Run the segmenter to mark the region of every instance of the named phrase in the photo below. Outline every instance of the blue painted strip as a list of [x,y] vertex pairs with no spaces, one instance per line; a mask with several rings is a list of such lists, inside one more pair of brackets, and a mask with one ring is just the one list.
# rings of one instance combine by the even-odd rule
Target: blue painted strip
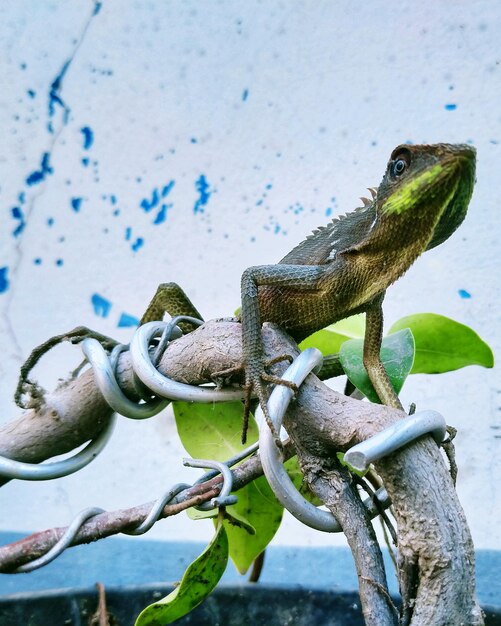
[[[185,569],[205,548],[206,544],[196,542],[171,542],[115,537],[90,544],[71,548],[48,566],[28,574],[18,575],[0,574],[0,595],[49,589],[76,587],[91,587],[97,579],[106,586],[143,584],[164,581],[168,582],[180,580]],[[269,546],[266,552],[265,563],[260,581],[264,584],[296,584],[313,589],[335,589],[341,591],[353,591],[358,589],[357,577],[350,549],[341,547],[314,547]],[[501,551],[481,550],[476,553],[478,597],[483,605],[499,605],[501,597]],[[384,549],[385,566],[388,573],[390,592],[396,594],[398,590],[388,552]],[[230,563],[222,579],[226,583],[244,582],[245,578],[240,576]],[[2,545],[21,539],[25,534],[11,532],[0,532],[0,541]]]

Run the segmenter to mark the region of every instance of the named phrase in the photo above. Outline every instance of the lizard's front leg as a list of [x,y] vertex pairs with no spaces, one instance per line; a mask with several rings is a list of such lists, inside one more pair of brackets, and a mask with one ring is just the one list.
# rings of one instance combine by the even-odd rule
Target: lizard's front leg
[[[266,372],[266,366],[270,364],[265,362],[261,333],[261,321],[276,321],[280,326],[280,320],[273,320],[261,319],[258,291],[259,286],[270,285],[287,287],[302,290],[313,290],[318,287],[318,282],[324,271],[322,267],[315,266],[278,264],[274,265],[251,267],[244,271],[241,282],[241,296],[242,302],[241,313],[243,362],[245,373],[246,402],[245,400],[242,441],[245,442],[250,406],[251,394],[253,390],[257,396],[265,418],[274,436],[275,441],[279,443],[279,436],[274,427],[269,415],[267,404],[268,396],[266,388],[267,382],[289,386],[296,389],[292,384]],[[287,359],[287,355],[283,355],[271,361]]]
[[382,302],[384,297],[384,293],[373,302],[366,312],[366,325],[364,343],[363,362],[368,374],[370,380],[382,403],[389,406],[403,410],[402,405],[394,389],[380,358],[380,352],[382,340],[383,326],[383,321]]

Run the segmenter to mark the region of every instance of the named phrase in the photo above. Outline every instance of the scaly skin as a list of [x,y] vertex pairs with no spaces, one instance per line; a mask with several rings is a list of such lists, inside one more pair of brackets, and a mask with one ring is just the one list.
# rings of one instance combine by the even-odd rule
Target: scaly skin
[[[357,313],[366,312],[366,327],[364,343],[364,363],[371,381],[381,401],[389,406],[402,407],[379,358],[383,326],[382,303],[386,289],[406,271],[421,253],[443,242],[454,232],[464,219],[473,188],[475,176],[475,149],[465,145],[436,144],[415,146],[399,145],[392,153],[383,179],[377,190],[370,189],[372,200],[364,199],[364,206],[317,229],[275,265],[257,266],[246,269],[241,280],[243,361],[247,398],[244,414],[244,438],[252,390],[257,395],[267,421],[278,440],[268,413],[266,382],[280,382],[266,372],[261,335],[261,322],[273,322],[284,328],[297,342],[328,325]],[[180,314],[199,315],[180,288],[172,282],[164,290],[161,285],[141,323],[166,310],[172,315]]]

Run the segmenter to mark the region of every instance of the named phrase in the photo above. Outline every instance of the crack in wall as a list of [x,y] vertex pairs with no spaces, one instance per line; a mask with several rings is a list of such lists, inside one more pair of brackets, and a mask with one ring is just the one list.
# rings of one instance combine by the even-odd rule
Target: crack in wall
[[[71,108],[62,97],[64,79],[84,41],[93,19],[97,16],[103,4],[97,0],[92,0],[92,12],[83,25],[70,57],[64,62],[60,70],[49,86],[48,93],[48,113],[47,128],[50,138],[48,146],[43,152],[40,159],[40,169],[32,172],[26,177],[25,186],[18,194],[19,206],[14,207],[11,211],[12,217],[19,222],[12,233],[14,238],[13,255],[13,262],[8,266],[10,287],[6,295],[5,305],[1,314],[6,326],[7,333],[13,344],[15,356],[19,361],[23,360],[23,352],[11,319],[10,311],[15,295],[17,284],[16,278],[23,260],[23,233],[28,225],[36,203],[45,191],[45,179],[54,172],[50,164],[57,143],[70,119]],[[34,193],[26,200],[27,194],[31,187],[41,183],[38,193]],[[60,120],[57,124],[55,118],[59,107],[62,113]]]

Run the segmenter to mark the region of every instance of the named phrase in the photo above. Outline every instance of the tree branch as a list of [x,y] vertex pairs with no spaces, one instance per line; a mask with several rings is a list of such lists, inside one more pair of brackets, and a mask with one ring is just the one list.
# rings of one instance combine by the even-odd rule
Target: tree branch
[[[414,567],[419,575],[411,626],[459,623],[484,624],[474,594],[474,551],[466,521],[446,468],[436,445],[428,436],[379,462],[376,467],[394,504],[398,526],[399,559],[405,564],[401,574]],[[311,374],[302,386],[296,401],[291,405],[284,422],[306,471],[308,481],[336,515],[343,527],[356,561],[364,612],[368,624],[376,624],[374,615],[385,608],[392,621],[378,622],[394,624],[394,616],[388,603],[387,590],[378,565],[380,560],[371,529],[347,476],[331,465],[337,451],[344,451],[405,416],[401,411],[352,399],[334,392]],[[28,411],[16,421],[0,428],[0,454],[21,460],[36,462],[70,450],[94,437],[110,417],[110,412],[94,384],[92,372],[88,371],[49,394],[38,411]],[[195,331],[171,343],[166,350],[159,367],[162,373],[182,382],[197,384],[210,380],[212,372],[233,367],[241,363],[241,333],[239,324],[224,320],[208,322]],[[267,323],[262,329],[267,358],[286,353],[295,354],[298,349],[283,332]],[[132,398],[136,394],[129,356],[125,352],[118,362],[118,378],[123,388]],[[129,518],[139,521],[144,517],[148,505],[144,505]],[[168,505],[163,513],[173,515],[174,507],[182,505]],[[377,564],[372,570],[367,564]]]

